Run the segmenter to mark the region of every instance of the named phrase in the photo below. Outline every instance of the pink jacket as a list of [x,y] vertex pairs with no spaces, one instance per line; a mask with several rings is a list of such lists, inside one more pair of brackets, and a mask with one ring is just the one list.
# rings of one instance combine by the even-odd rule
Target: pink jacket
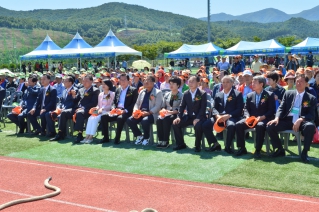
[[[107,103],[105,107],[104,105],[104,110],[106,111],[110,111],[111,107],[112,106],[115,95],[115,93],[111,91],[109,91],[110,97],[107,101]],[[98,97],[98,106],[97,104],[98,109],[102,108],[102,104],[104,93],[105,92],[101,92]]]

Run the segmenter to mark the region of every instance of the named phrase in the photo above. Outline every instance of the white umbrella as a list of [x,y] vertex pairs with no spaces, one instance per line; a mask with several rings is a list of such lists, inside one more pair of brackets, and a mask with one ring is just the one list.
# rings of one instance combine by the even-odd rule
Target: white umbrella
[[9,70],[5,68],[6,69],[0,69],[0,75],[12,74],[14,73]]
[[132,65],[133,67],[140,70],[140,69],[144,69],[144,67],[146,67],[151,68],[151,64],[144,60],[136,60],[138,61],[134,61]]

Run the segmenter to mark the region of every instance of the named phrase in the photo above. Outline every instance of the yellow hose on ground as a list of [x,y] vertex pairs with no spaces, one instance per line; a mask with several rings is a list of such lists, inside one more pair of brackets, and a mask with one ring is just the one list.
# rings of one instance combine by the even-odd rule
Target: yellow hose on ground
[[54,190],[54,192],[40,196],[37,196],[24,199],[20,199],[12,201],[9,202],[4,204],[0,205],[0,210],[1,210],[8,207],[18,204],[34,201],[40,200],[56,196],[60,194],[61,193],[61,189],[55,186],[49,184],[49,182],[52,178],[53,177],[48,177],[44,182],[45,187],[51,190]]

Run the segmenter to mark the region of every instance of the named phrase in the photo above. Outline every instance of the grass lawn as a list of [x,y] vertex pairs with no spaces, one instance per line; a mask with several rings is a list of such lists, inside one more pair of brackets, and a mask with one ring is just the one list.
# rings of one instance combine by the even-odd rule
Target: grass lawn
[[[59,142],[48,142],[46,137],[32,137],[28,135],[19,136],[15,135],[15,126],[8,122],[5,129],[1,123],[0,142],[0,155],[21,158],[33,159],[34,160],[89,167],[110,170],[179,179],[183,180],[222,184],[235,186],[268,190],[306,195],[319,197],[319,185],[318,181],[319,169],[319,160],[312,159],[310,164],[303,164],[297,156],[297,144],[290,141],[288,157],[272,159],[264,155],[262,159],[258,160],[253,159],[251,152],[254,152],[253,142],[250,138],[247,143],[247,148],[250,153],[242,157],[234,157],[223,152],[218,152],[214,153],[202,151],[201,153],[195,153],[191,148],[177,152],[172,151],[172,147],[161,151],[154,146],[141,147],[130,143],[123,142],[119,145],[114,145],[111,143],[100,145],[93,144],[77,145],[73,145],[70,139]],[[185,136],[188,147],[194,147],[194,135],[187,130],[188,132]],[[309,155],[313,157],[318,157],[319,147],[313,144]],[[122,136],[122,140],[126,139]]]

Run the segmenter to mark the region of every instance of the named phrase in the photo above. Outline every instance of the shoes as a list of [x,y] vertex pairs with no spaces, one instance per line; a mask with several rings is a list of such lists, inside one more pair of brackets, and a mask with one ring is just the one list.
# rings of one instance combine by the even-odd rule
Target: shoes
[[164,141],[159,141],[157,146],[156,147],[158,148],[162,148]]
[[256,150],[254,154],[254,158],[259,159],[261,158],[261,154],[260,150]]
[[105,137],[102,138],[104,139],[100,139],[97,143],[96,141],[97,144],[108,143],[109,141],[109,139]]
[[273,157],[278,157],[285,156],[285,150],[283,149],[278,149],[270,156]]
[[247,150],[244,146],[243,148],[240,148],[236,154],[236,156],[240,156],[246,154],[247,154]]
[[82,133],[79,133],[77,137],[74,141],[73,143],[75,144],[79,143],[84,139],[82,135]]
[[179,145],[173,148],[174,151],[185,149],[187,148],[186,144],[181,144],[183,145]]
[[56,136],[56,133],[54,131],[53,133],[49,133],[47,136],[47,137],[52,138]]
[[197,152],[201,152],[201,148],[199,147],[195,147],[195,150],[193,151]]
[[169,146],[169,142],[167,141],[162,141],[162,145],[161,148],[168,148]]
[[64,138],[62,134],[63,133],[58,133],[55,137],[50,139],[49,141],[57,141],[65,139]]
[[88,144],[92,143],[93,141],[93,139],[88,139],[88,141],[87,139],[85,143]]
[[120,140],[115,138],[114,143],[115,145],[119,145],[120,144]]
[[86,138],[81,141],[80,142],[80,143],[84,143],[83,144],[87,142],[87,139]]
[[225,147],[224,151],[229,154],[233,154],[235,152],[229,147]]
[[307,154],[308,153],[303,151],[301,155],[301,158],[304,163],[309,163],[310,162],[309,158]]
[[46,132],[42,132],[39,134],[43,137],[46,136]]
[[213,144],[209,149],[209,151],[213,152],[214,151],[221,151],[221,147],[219,143],[217,142]]
[[144,146],[149,144],[149,139],[144,139],[142,143],[143,146],[144,144]]
[[36,136],[42,133],[41,132],[41,131],[38,130],[33,133],[31,134]]
[[143,136],[141,135],[142,136],[138,136],[135,143],[137,145],[142,144]]

